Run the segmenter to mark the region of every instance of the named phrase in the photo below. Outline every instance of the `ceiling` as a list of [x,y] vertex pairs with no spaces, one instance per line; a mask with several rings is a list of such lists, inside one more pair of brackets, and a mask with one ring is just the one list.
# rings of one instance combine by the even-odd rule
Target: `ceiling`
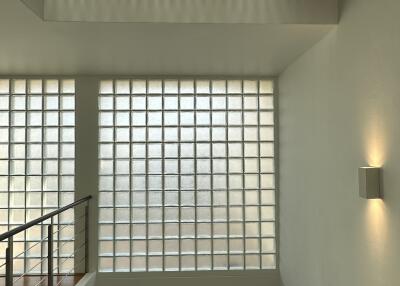
[[219,0],[20,0],[45,21],[99,22],[135,22],[156,23],[222,23],[295,24],[337,24],[337,17],[338,5],[337,0]]
[[0,74],[5,75],[158,75],[199,75],[274,76],[278,74],[289,64],[323,37],[334,26],[329,24],[249,24],[133,23],[63,22],[45,22],[24,6],[23,2],[12,0],[0,0]]

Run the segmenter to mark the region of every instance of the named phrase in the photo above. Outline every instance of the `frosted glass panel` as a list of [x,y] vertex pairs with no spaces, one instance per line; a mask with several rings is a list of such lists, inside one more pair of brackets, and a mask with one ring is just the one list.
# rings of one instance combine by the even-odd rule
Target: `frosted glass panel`
[[137,79],[101,80],[99,96],[99,258],[99,272],[112,272],[190,271],[221,270],[275,269],[275,186],[273,81],[261,80],[158,79],[154,80]]
[[[71,79],[0,79],[0,209],[0,232],[16,227],[70,203],[74,201],[74,188],[75,100],[75,81]],[[26,231],[26,243],[18,242],[24,238],[23,233],[15,238],[14,255],[24,252],[24,248],[32,247],[27,254],[28,258],[24,264],[24,259],[16,259],[14,271],[17,275],[29,271],[29,273],[42,274],[46,271],[46,267],[40,267],[41,256],[46,250],[39,244],[34,247],[35,242],[45,237],[44,226],[35,226]],[[73,225],[65,229],[64,221],[55,217],[55,228],[60,230],[55,237],[54,248],[59,250],[54,253],[55,263],[62,256],[67,257],[73,253]],[[73,263],[73,255],[55,272],[69,272]],[[66,213],[65,218],[68,222],[73,222],[73,215]],[[64,240],[71,240],[68,244]],[[1,261],[4,252],[0,256]]]

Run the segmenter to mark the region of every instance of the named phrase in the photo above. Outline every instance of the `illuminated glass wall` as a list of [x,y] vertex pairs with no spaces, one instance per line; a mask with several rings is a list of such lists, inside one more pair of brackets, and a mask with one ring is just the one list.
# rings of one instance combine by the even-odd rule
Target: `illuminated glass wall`
[[99,89],[99,192],[99,272],[120,272],[271,269],[276,268],[275,214],[275,196],[274,105],[273,82],[269,80],[208,80],[204,79],[164,80],[121,79],[101,81]]

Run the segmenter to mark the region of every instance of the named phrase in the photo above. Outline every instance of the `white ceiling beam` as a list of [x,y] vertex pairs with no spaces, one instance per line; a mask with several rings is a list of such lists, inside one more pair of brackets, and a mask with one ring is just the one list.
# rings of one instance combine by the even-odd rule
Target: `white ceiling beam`
[[44,1],[44,14],[42,18],[47,21],[100,22],[127,22],[162,23],[249,23],[272,24],[336,24],[338,20],[338,9],[337,0],[21,0],[32,8],[34,2],[38,7]]

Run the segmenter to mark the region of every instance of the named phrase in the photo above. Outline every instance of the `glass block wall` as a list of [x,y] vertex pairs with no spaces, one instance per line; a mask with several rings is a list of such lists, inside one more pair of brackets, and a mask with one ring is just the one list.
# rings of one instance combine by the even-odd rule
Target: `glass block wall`
[[275,269],[276,265],[275,218],[274,105],[273,82],[269,80],[159,80],[101,80],[99,90],[99,192],[99,272],[189,271],[209,270]]
[[[75,119],[75,81],[68,79],[0,79],[0,234],[74,201]],[[14,263],[14,272],[19,273],[42,273],[47,272],[45,257],[47,253],[46,245],[41,246],[39,241],[47,236],[47,228],[46,223],[32,228],[14,237],[14,255],[18,256]],[[54,227],[56,241],[54,246],[56,259],[54,263],[57,272],[69,271],[73,265],[73,257],[69,257],[74,250],[73,233],[73,212],[69,211],[57,218],[59,224]],[[6,242],[0,242],[0,265],[4,263]],[[29,249],[26,254],[18,255],[25,249]],[[1,267],[0,272],[4,273],[6,267]]]

